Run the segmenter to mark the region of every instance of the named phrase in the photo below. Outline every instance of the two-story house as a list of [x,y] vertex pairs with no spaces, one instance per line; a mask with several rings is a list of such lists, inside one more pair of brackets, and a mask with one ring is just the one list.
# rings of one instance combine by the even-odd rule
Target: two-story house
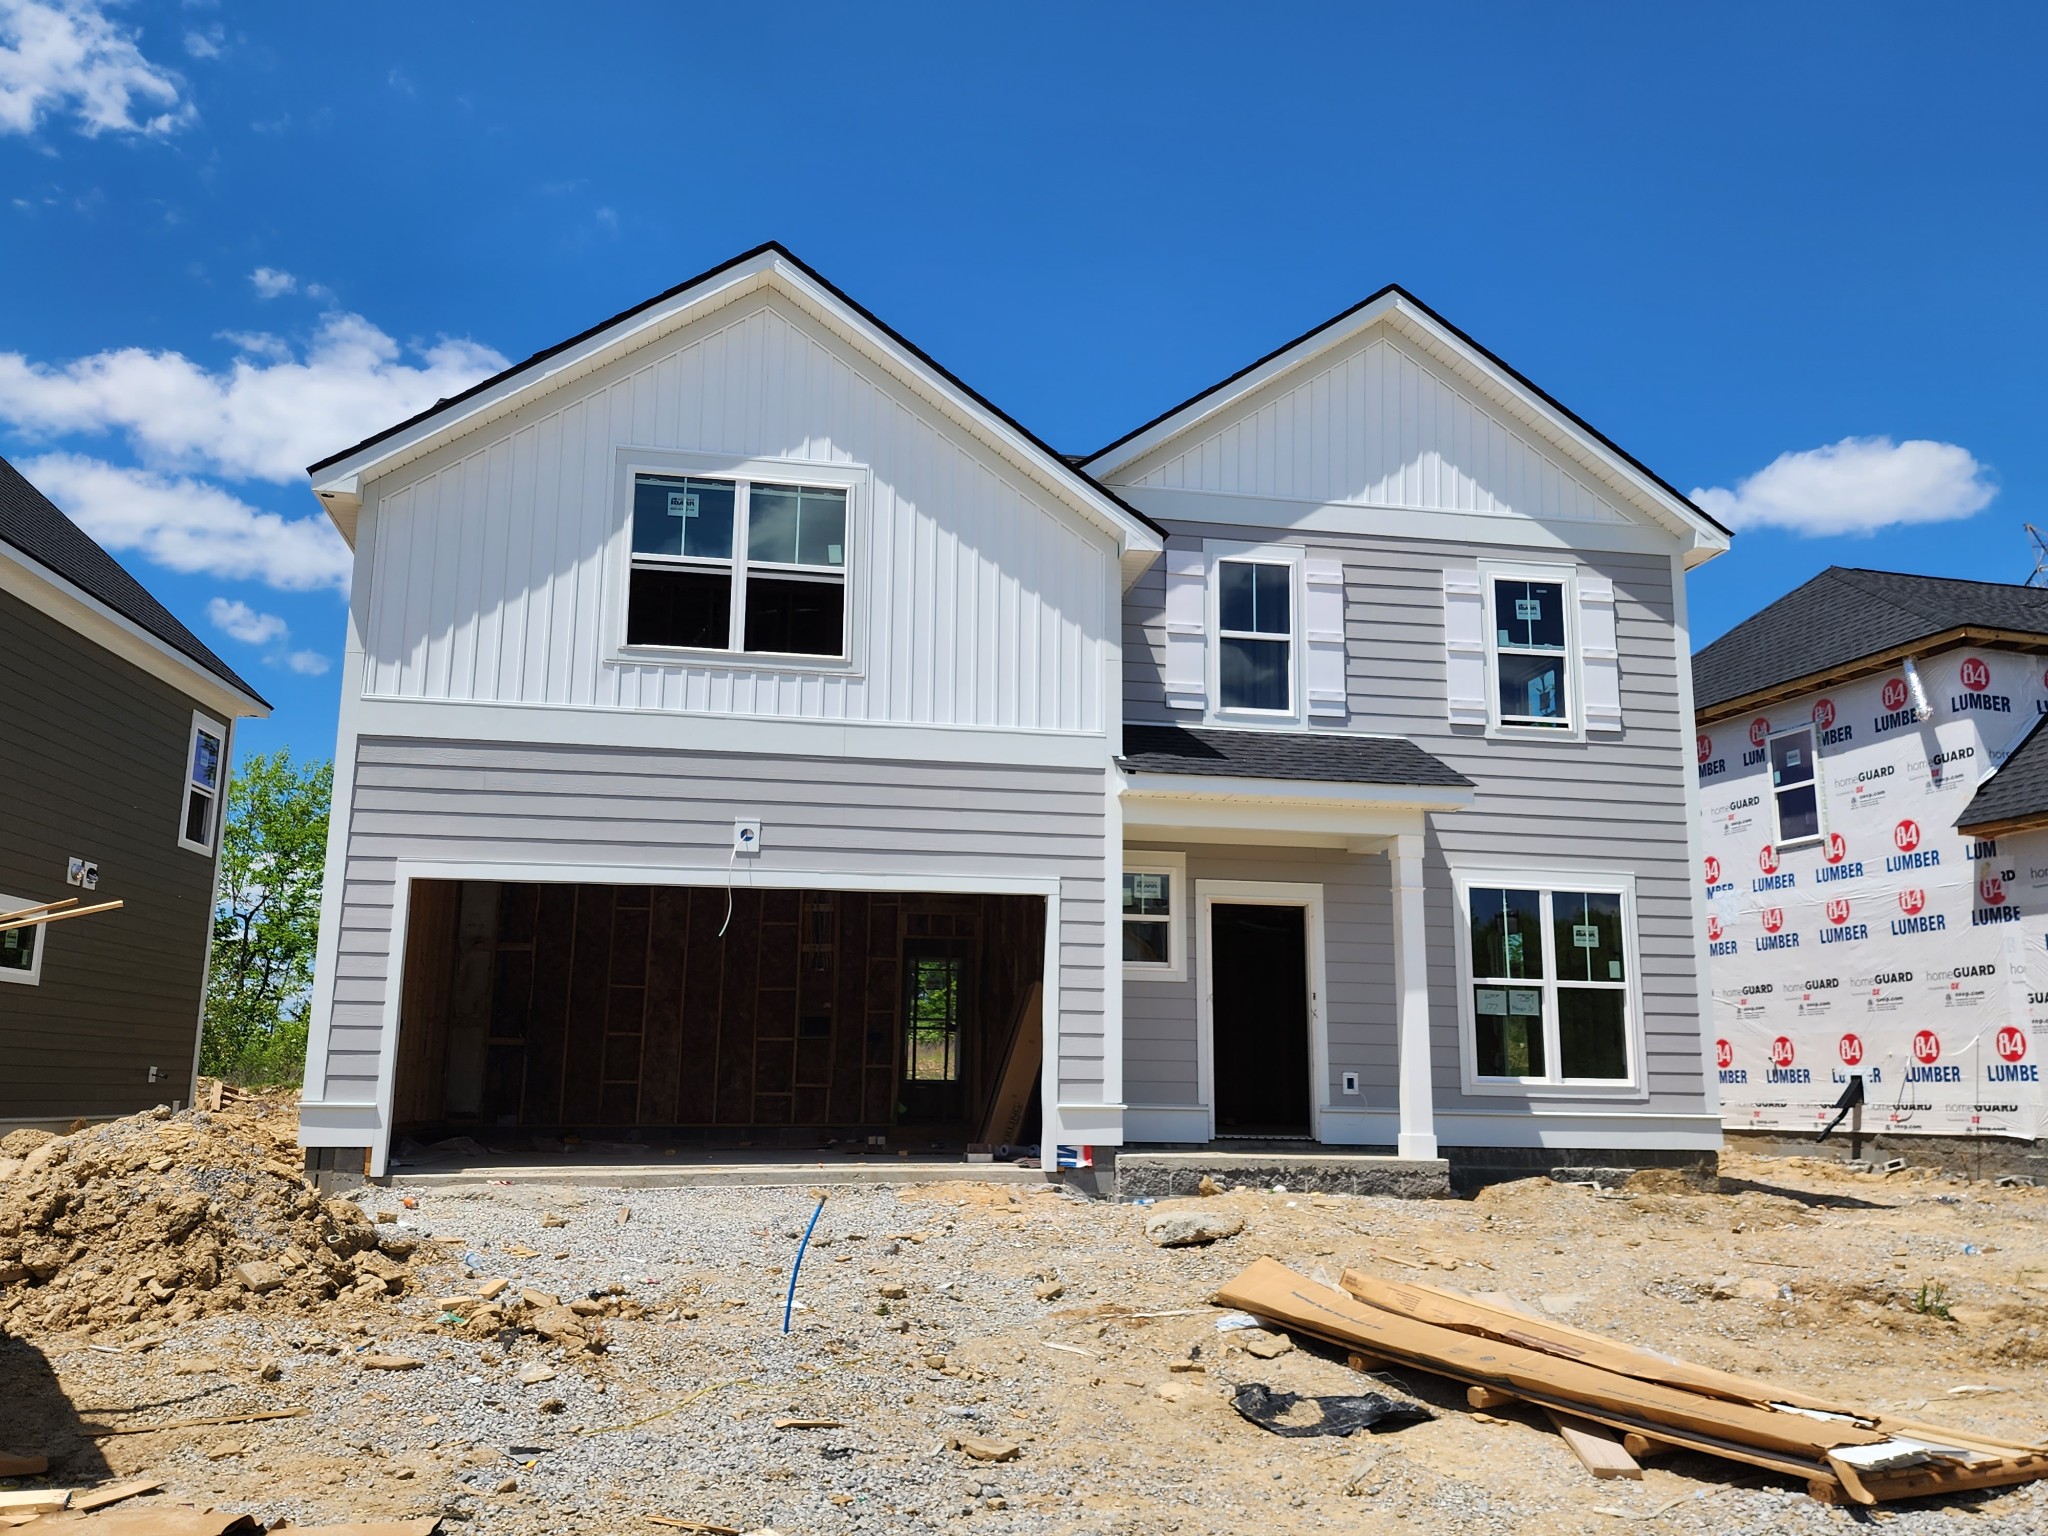
[[1085,460],[1063,457],[778,245],[750,251],[311,468],[314,489],[357,552],[302,1135],[317,1165],[384,1164],[395,1131],[814,1145],[823,1137],[1089,1144],[1322,1144],[1450,1160],[1462,1176],[1561,1164],[1712,1163],[1720,1124],[1704,1051],[1684,572],[1726,547],[1727,533],[1664,482],[1412,297],[1391,287]]

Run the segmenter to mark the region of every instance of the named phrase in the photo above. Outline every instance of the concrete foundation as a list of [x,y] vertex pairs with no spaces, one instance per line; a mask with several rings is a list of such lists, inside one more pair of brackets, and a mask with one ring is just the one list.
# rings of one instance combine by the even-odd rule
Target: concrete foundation
[[1704,1190],[1718,1187],[1719,1157],[1717,1152],[1675,1149],[1607,1149],[1447,1147],[1441,1149],[1450,1166],[1452,1187],[1458,1194],[1468,1194],[1488,1185],[1535,1177],[1547,1177],[1562,1182],[1595,1182],[1604,1187],[1616,1187],[1638,1172],[1656,1169],[1671,1170]]
[[1278,1154],[1221,1150],[1158,1152],[1125,1150],[1115,1157],[1115,1193],[1119,1198],[1188,1196],[1196,1194],[1205,1175],[1223,1185],[1285,1186],[1288,1190],[1409,1198],[1437,1198],[1452,1193],[1450,1165],[1443,1159],[1403,1159],[1398,1157],[1327,1152]]

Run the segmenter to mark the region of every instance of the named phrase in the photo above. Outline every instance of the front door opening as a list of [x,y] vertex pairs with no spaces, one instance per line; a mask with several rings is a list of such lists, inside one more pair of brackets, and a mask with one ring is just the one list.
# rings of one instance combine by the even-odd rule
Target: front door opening
[[1302,906],[1215,903],[1211,906],[1212,1026],[1216,1132],[1223,1137],[1305,1138],[1311,1135],[1309,1010],[1308,1006],[1306,909]]
[[901,1055],[903,1071],[898,1108],[898,1123],[929,1125],[952,1123],[963,1119],[963,1056],[971,998],[968,975],[968,956],[951,945],[928,942],[907,946],[904,991],[904,1037]]

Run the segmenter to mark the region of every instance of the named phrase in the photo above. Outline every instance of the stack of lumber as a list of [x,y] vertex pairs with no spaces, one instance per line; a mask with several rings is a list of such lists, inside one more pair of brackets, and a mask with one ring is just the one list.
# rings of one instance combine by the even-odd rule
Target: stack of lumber
[[1664,1448],[1698,1451],[1805,1479],[1814,1498],[1862,1504],[2010,1485],[2048,1477],[2048,1444],[2006,1441],[1869,1412],[1764,1382],[1698,1366],[1447,1289],[1346,1270],[1339,1289],[1316,1283],[1267,1258],[1221,1288],[1216,1301],[1345,1348],[1367,1364],[1411,1367],[1466,1383],[1476,1404],[1519,1402],[1619,1432],[1640,1453]]

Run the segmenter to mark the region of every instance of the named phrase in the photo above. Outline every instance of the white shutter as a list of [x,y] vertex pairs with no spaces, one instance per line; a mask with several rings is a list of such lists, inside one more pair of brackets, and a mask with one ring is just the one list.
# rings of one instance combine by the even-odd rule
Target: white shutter
[[1613,585],[1609,578],[1583,573],[1578,576],[1579,641],[1586,730],[1594,732],[1620,732],[1623,728]]
[[1344,718],[1348,711],[1346,658],[1344,570],[1339,561],[1308,559],[1304,567],[1305,690],[1308,716]]
[[1206,622],[1206,559],[1201,549],[1168,549],[1165,554],[1166,588],[1164,611],[1165,645],[1164,676],[1165,701],[1170,708],[1201,711],[1205,708],[1207,682],[1205,658]]
[[1443,574],[1448,719],[1454,724],[1487,725],[1485,620],[1483,583],[1478,571],[1471,569],[1446,569]]

